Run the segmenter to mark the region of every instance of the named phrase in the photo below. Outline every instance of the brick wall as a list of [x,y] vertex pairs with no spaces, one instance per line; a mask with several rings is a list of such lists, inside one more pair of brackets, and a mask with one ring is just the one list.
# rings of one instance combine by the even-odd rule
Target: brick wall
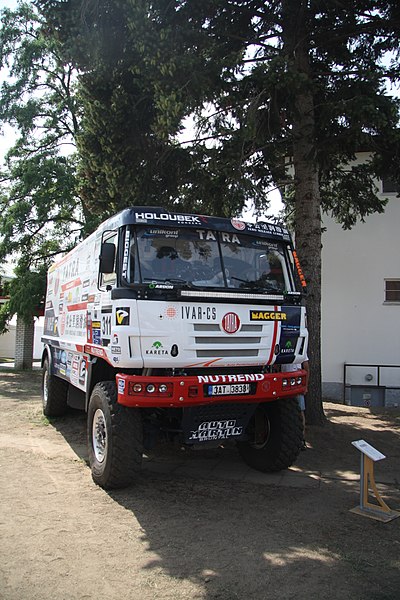
[[15,348],[15,369],[32,369],[34,330],[34,320],[32,319],[31,323],[27,324],[21,318],[17,318]]

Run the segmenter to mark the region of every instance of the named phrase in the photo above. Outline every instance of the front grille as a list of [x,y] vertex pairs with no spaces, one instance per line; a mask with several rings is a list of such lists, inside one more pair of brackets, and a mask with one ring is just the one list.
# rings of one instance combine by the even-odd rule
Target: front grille
[[206,323],[208,324],[195,324],[194,323],[193,328],[195,332],[200,332],[204,331],[209,332],[215,332],[215,331],[219,332],[221,327],[217,324],[212,324]]
[[221,346],[230,345],[238,345],[238,343],[243,344],[249,345],[254,344],[259,344],[262,338],[258,337],[242,337],[238,338],[234,337],[219,338],[211,337],[196,337],[195,340],[196,344],[204,344],[211,345],[220,344]]
[[258,357],[259,353],[259,349],[248,349],[239,348],[230,350],[226,349],[204,350],[196,350],[196,356],[199,358],[224,357],[236,358],[240,358],[253,356],[254,357]]
[[193,324],[193,329],[196,334],[194,338],[196,349],[196,357],[201,358],[223,357],[228,358],[259,357],[259,355],[263,339],[260,334],[263,330],[263,324],[243,324],[237,333],[226,335],[221,329],[220,324],[205,323],[200,324]]
[[[219,332],[222,330],[218,324],[212,324],[206,323],[208,324],[193,324],[193,328],[195,332]],[[262,332],[263,326],[262,324],[243,324],[240,329],[240,333],[251,333]]]

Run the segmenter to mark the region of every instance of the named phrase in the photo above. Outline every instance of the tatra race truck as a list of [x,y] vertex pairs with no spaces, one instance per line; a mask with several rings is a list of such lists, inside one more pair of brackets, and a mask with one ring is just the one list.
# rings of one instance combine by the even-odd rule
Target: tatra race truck
[[140,468],[143,454],[161,440],[176,438],[184,448],[207,448],[235,443],[242,458],[252,468],[265,472],[286,469],[296,460],[302,443],[302,421],[296,396],[306,392],[308,374],[302,369],[292,372],[281,371],[283,364],[299,365],[306,359],[308,338],[303,288],[305,282],[289,233],[283,226],[265,222],[249,223],[242,220],[170,212],[161,207],[129,207],[111,218],[49,269],[45,311],[42,391],[44,415],[51,417],[63,415],[69,406],[86,410],[89,461],[93,480],[105,489],[128,486],[135,478]]

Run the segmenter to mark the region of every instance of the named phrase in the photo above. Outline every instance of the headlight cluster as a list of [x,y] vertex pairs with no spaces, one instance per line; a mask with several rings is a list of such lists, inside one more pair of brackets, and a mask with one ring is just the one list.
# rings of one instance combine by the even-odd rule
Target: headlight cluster
[[282,388],[284,388],[300,386],[303,384],[303,378],[300,376],[296,377],[294,377],[286,378],[282,379]]
[[128,391],[128,395],[160,395],[168,397],[171,397],[173,392],[173,388],[172,384],[160,383],[146,383],[148,384],[141,383],[129,382]]

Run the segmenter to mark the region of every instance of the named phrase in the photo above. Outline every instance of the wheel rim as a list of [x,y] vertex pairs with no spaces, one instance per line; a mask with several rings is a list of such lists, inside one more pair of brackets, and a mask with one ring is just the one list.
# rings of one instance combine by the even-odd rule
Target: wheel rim
[[92,429],[92,445],[95,457],[98,462],[102,463],[105,459],[107,451],[107,439],[106,422],[104,414],[102,410],[97,409],[95,413],[93,418]]
[[43,402],[44,406],[47,406],[48,398],[48,385],[49,375],[48,370],[49,369],[45,368],[43,376]]

